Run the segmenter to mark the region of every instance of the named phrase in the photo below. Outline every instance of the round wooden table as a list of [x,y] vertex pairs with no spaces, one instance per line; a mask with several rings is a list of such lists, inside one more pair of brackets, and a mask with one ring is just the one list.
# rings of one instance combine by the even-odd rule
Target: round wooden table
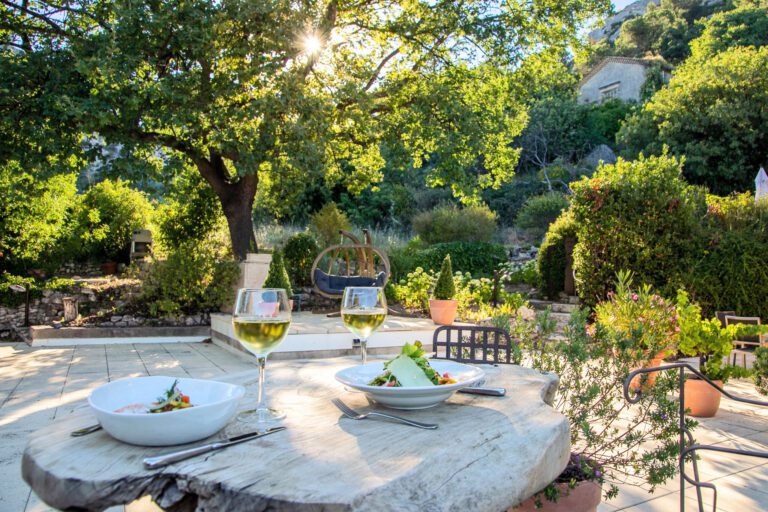
[[[507,397],[500,398],[458,394],[442,405],[428,410],[394,412],[421,421],[439,423],[439,429],[430,431],[379,421],[356,421],[342,417],[329,399],[340,396],[349,406],[363,410],[371,408],[363,394],[349,392],[332,378],[337,370],[359,363],[359,358],[277,361],[268,365],[268,392],[271,402],[285,410],[288,430],[155,470],[144,470],[141,459],[179,449],[138,447],[120,443],[102,431],[75,439],[68,433],[96,421],[87,407],[33,434],[23,455],[22,477],[47,504],[60,509],[101,510],[149,495],[165,510],[248,511],[473,511],[500,512],[530,496],[553,480],[565,466],[570,452],[568,420],[549,406],[557,387],[558,377],[515,366],[485,367],[488,386],[507,387]],[[255,371],[220,379],[244,384],[255,377]]]

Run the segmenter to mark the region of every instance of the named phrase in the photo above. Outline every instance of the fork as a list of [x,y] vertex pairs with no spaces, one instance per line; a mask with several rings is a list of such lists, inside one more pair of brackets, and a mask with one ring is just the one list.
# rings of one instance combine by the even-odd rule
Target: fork
[[337,398],[333,398],[332,403],[347,417],[356,420],[363,420],[369,418],[383,418],[395,421],[406,425],[429,430],[437,429],[439,425],[435,424],[424,423],[411,420],[401,417],[372,411],[364,414],[362,414],[352,409]]

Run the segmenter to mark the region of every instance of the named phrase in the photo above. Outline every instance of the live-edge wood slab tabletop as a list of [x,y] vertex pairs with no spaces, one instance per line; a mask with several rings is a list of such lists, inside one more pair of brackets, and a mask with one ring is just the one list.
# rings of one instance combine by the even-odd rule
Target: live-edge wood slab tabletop
[[[69,432],[96,422],[91,410],[84,408],[31,435],[22,459],[23,478],[48,505],[64,510],[100,510],[150,495],[164,510],[237,511],[477,511],[500,512],[524,499],[551,482],[565,466],[570,452],[568,420],[549,406],[557,389],[558,377],[513,365],[484,366],[487,386],[508,388],[506,398],[456,394],[441,406],[419,411],[389,411],[418,421],[438,423],[440,428],[431,431],[375,420],[356,421],[343,417],[329,400],[340,396],[348,405],[364,411],[372,408],[363,394],[348,391],[333,378],[338,370],[360,363],[358,358],[345,357],[321,360],[273,361],[267,366],[267,392],[271,403],[285,411],[288,430],[155,470],[144,470],[141,459],[175,450],[182,447],[147,448],[129,445],[115,440],[103,431],[74,439]],[[243,384],[256,379],[255,371],[219,379]]]

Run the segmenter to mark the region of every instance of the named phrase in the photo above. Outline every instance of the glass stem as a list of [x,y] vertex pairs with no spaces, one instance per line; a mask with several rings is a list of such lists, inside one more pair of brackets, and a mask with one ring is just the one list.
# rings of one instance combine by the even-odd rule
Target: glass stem
[[264,403],[265,393],[264,387],[265,385],[265,374],[266,356],[257,356],[257,361],[259,374],[258,381],[257,406],[256,408],[259,422],[266,421],[266,415],[267,409]]
[[360,341],[361,353],[362,359],[362,363],[364,366],[367,362],[367,338],[361,338]]

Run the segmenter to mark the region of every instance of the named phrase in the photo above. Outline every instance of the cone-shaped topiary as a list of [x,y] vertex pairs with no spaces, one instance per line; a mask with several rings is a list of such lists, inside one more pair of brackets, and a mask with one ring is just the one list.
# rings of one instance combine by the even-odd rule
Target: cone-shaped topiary
[[285,268],[281,251],[275,250],[272,257],[267,277],[264,283],[264,288],[280,288],[285,289],[289,299],[291,298],[293,294],[289,277]]
[[454,298],[456,291],[453,276],[450,254],[447,254],[442,263],[440,273],[436,283],[433,295],[436,300],[449,300]]

